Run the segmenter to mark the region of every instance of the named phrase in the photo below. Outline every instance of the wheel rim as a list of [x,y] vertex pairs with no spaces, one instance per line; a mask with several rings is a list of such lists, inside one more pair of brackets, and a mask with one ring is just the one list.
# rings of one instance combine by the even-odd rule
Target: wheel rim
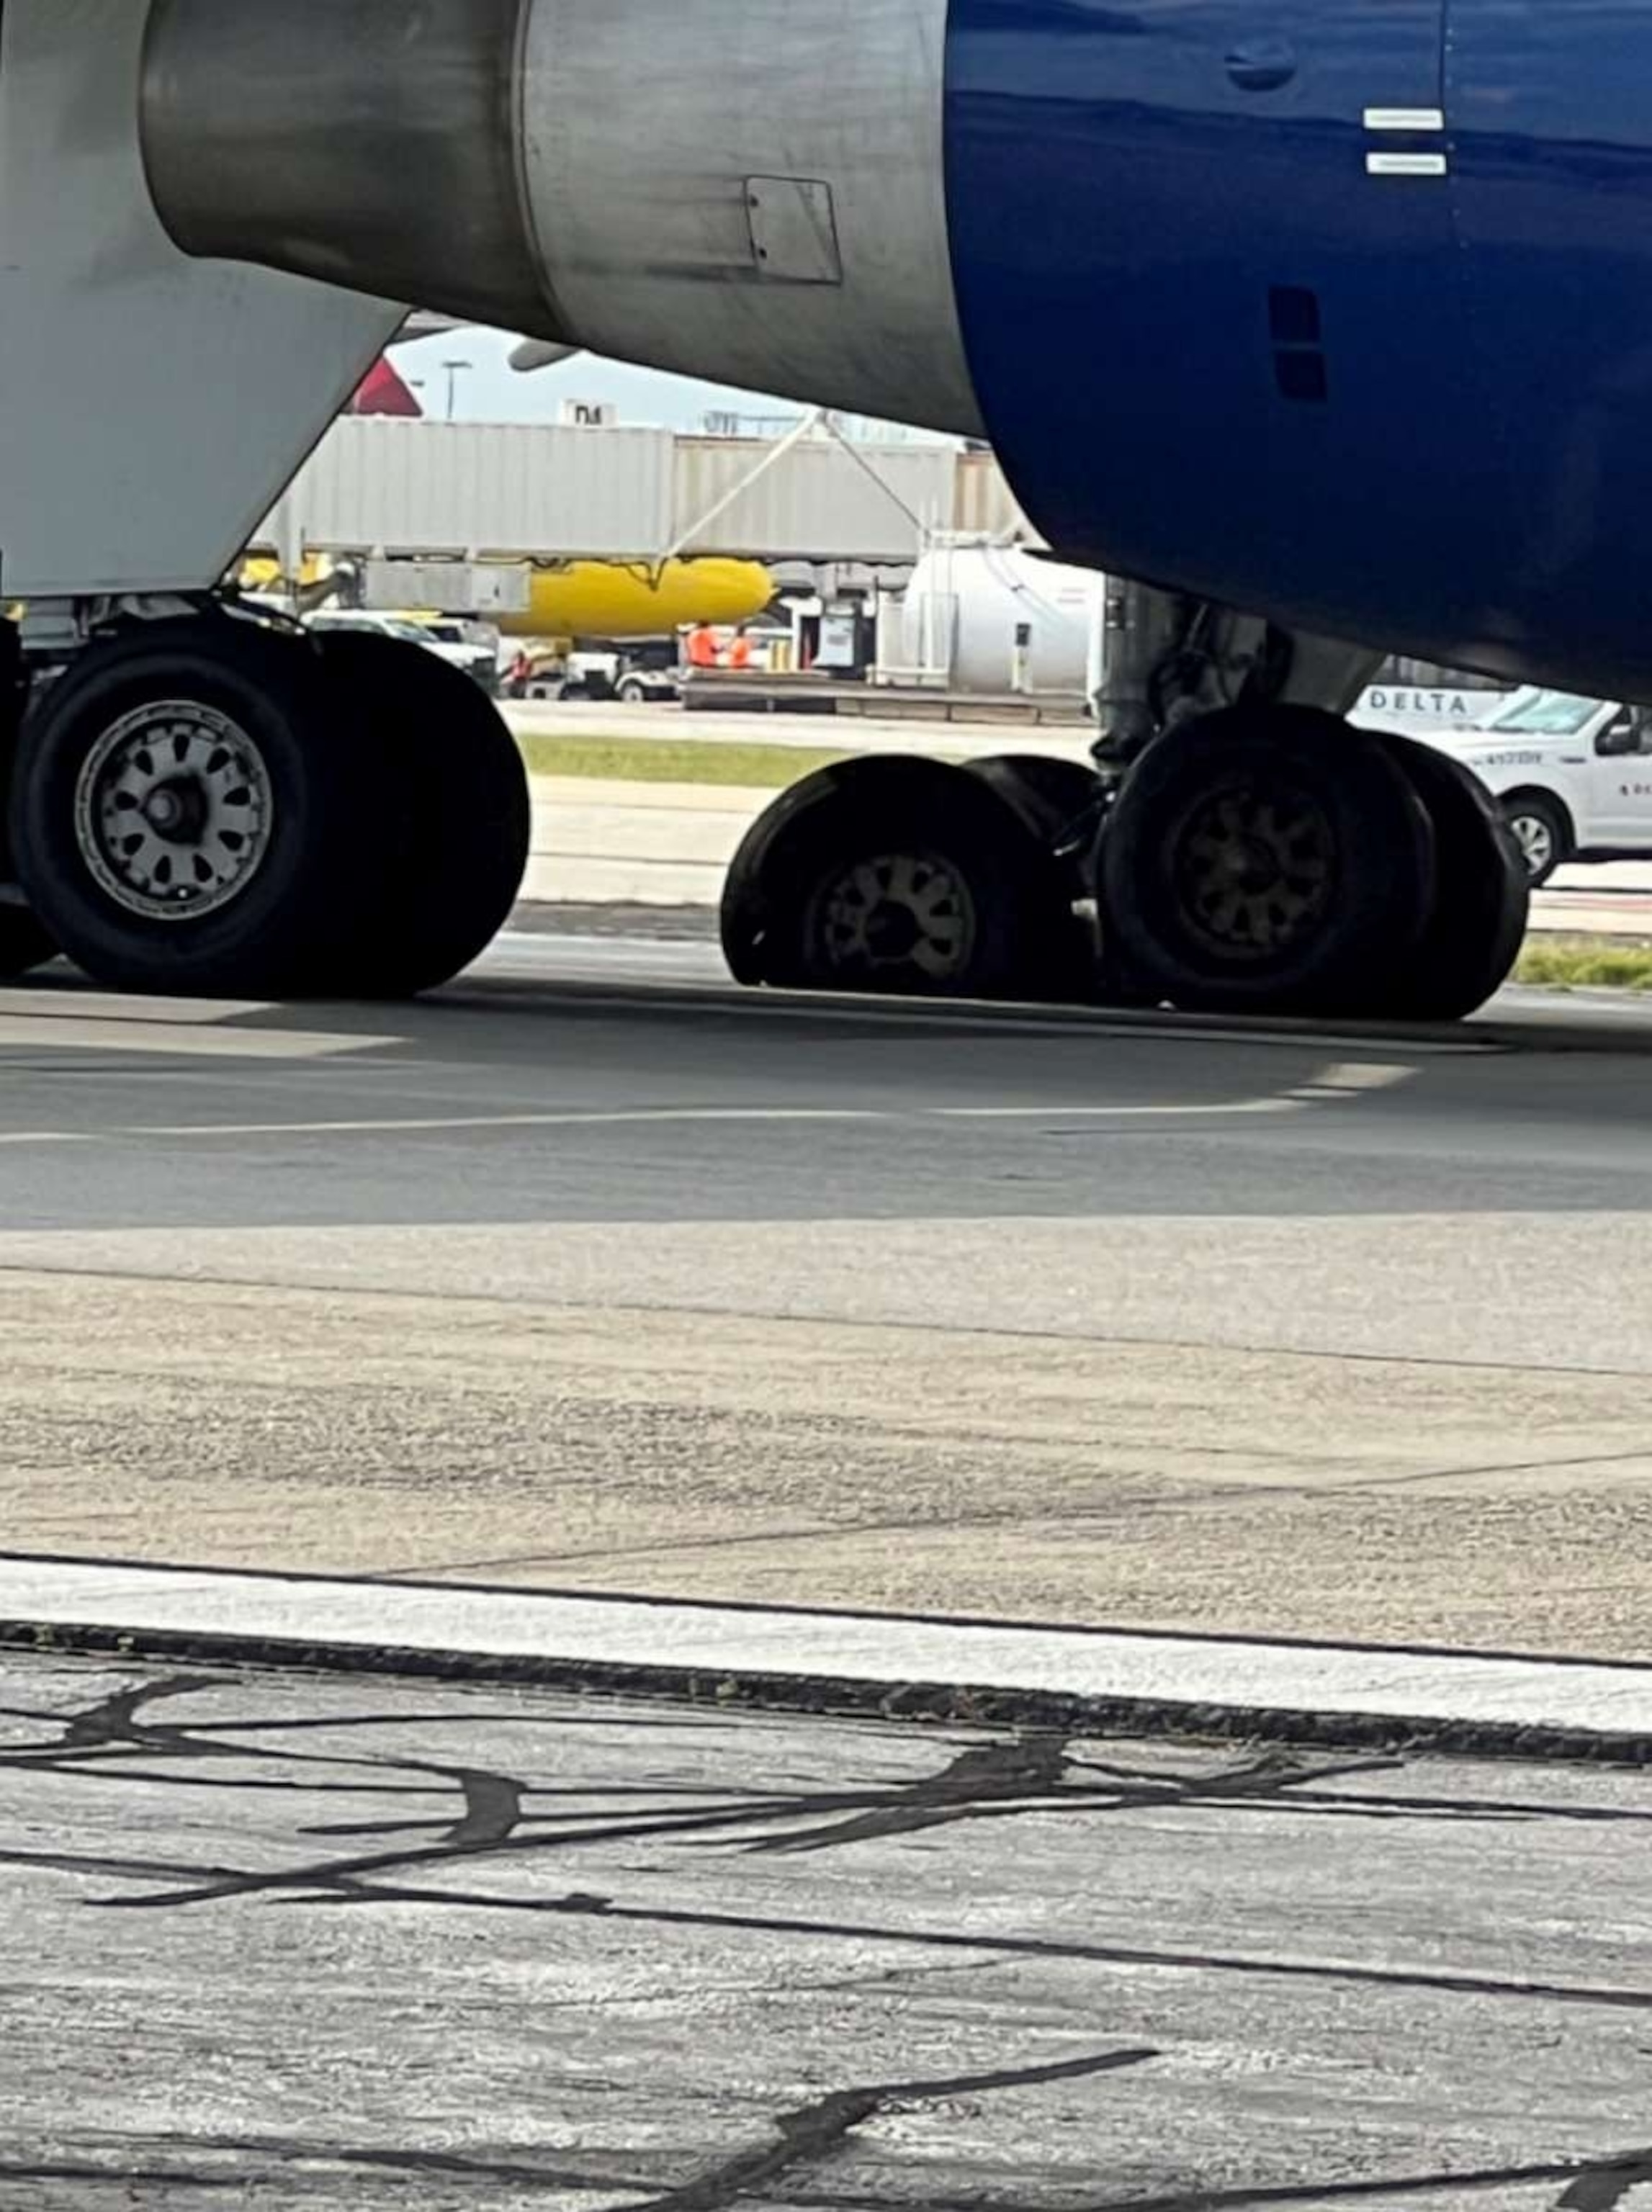
[[182,923],[220,911],[241,896],[268,858],[275,820],[274,794],[264,758],[246,731],[228,716],[198,701],[147,702],[101,734],[82,765],[76,793],[76,832],[80,854],[100,888],[125,911],[150,920]]
[[1540,816],[1516,813],[1511,819],[1510,826],[1520,848],[1528,877],[1535,878],[1546,873],[1552,866],[1555,857],[1555,838],[1550,824]]
[[956,982],[966,974],[975,951],[979,927],[975,902],[960,872],[938,855],[899,852],[858,859],[824,883],[817,901],[813,938],[834,977],[889,982],[907,975],[938,986]]
[[1212,793],[1190,811],[1171,849],[1172,878],[1186,926],[1210,949],[1226,959],[1274,959],[1299,944],[1320,926],[1332,896],[1337,873],[1337,843],[1328,817],[1310,795],[1289,785],[1270,785],[1248,780]]

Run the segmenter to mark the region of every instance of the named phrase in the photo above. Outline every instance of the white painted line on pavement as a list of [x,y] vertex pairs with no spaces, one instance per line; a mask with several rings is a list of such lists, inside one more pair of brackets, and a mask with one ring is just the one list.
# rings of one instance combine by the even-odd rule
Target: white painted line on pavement
[[234,1638],[241,1642],[589,1666],[635,1668],[896,1686],[912,1684],[1320,1717],[1652,1736],[1652,1668],[1576,1662],[1209,1640],[1154,1635],[750,1609],[402,1583],[352,1582],[0,1556],[0,1618],[14,1625]]
[[1417,1072],[1412,1066],[1376,1063],[1339,1063],[1329,1068],[1315,1079],[1316,1082],[1336,1092],[1363,1092],[1395,1087],[1412,1079]]
[[[22,1136],[9,1141],[55,1143],[104,1140],[220,1140],[482,1133],[492,1131],[743,1124],[904,1124],[931,1120],[1062,1122],[1289,1114],[1303,1110],[1303,1098],[1293,1096],[1208,1104],[1151,1104],[1109,1107],[1060,1104],[958,1108],[682,1108],[561,1110],[533,1113],[307,1121],[140,1125],[118,1127],[91,1136]],[[1313,1095],[1335,1100],[1345,1094],[1327,1090]]]
[[489,1114],[228,1122],[130,1124],[84,1133],[21,1131],[0,1135],[0,1146],[53,1146],[104,1141],[220,1141],[502,1132],[579,1127],[738,1124],[910,1123],[920,1121],[1065,1123],[1212,1119],[1296,1114],[1315,1103],[1333,1103],[1408,1081],[1416,1071],[1399,1066],[1338,1066],[1290,1092],[1240,1100],[1088,1105],[1060,1102],[997,1105],[919,1105],[884,1108],[727,1106],[554,1109]]
[[[847,1108],[738,1107],[570,1109],[508,1114],[220,1123],[130,1125],[82,1133],[22,1132],[0,1135],[0,1146],[56,1146],[100,1142],[286,1139],[589,1128],[742,1124],[756,1125],[903,1123],[927,1121],[1074,1122],[1223,1117],[1292,1113],[1303,1110],[1303,1100],[1296,1095],[1230,1103],[1090,1106],[1061,1104],[975,1107]],[[1328,1091],[1317,1095],[1333,1099],[1343,1094]]]
[[218,1026],[147,1020],[137,1011],[124,1018],[76,1008],[72,1013],[46,1015],[26,1010],[0,1012],[0,1047],[26,1053],[97,1051],[191,1060],[249,1059],[271,1062],[331,1060],[345,1055],[401,1048],[410,1042],[404,1035],[249,1027],[227,1018]]

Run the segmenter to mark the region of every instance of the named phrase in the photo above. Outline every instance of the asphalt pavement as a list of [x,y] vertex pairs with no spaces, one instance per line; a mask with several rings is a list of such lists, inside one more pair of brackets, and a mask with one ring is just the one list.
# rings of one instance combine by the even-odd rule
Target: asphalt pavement
[[1646,1783],[1614,1771],[769,1717],[396,1680],[41,1656],[0,1660],[0,1970],[8,1996],[0,2089],[0,2201],[12,2212],[264,2205],[317,2212],[524,2212],[546,2204],[621,2212],[897,2212],[972,2205],[1026,2212],[1233,2212],[1245,2208],[1599,2212],[1652,2202]]
[[1633,1005],[1515,1000],[1465,1030],[1387,1034],[749,997],[720,984],[708,942],[521,933],[445,1000],[404,1009],[166,1004],[113,999],[64,982],[0,994],[0,1522],[10,1551],[992,1618],[1645,1658],[1652,1636],[1652,1304],[1646,1289],[1652,1026]]

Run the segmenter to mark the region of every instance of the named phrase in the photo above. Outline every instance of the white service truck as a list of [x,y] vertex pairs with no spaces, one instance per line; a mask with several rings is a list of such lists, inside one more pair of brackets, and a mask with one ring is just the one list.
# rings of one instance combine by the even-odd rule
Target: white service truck
[[1440,726],[1417,729],[1416,735],[1470,767],[1497,798],[1519,842],[1534,885],[1543,884],[1562,864],[1652,857],[1652,710],[1590,700],[1547,690],[1527,689],[1515,693],[1477,726]]

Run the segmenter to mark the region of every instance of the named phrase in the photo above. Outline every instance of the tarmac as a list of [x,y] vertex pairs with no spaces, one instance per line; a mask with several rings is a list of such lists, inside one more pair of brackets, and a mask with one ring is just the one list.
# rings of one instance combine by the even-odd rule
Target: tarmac
[[1644,1288],[1652,1027],[1632,1003],[1513,998],[1498,1019],[1456,1031],[1365,1032],[751,997],[718,983],[708,942],[520,933],[446,1000],[399,1010],[131,1002],[64,985],[0,994],[1,1525],[12,1551],[1001,1620],[1648,1659],[1652,1608],[1652,1311]]
[[1597,2212],[1652,2201],[1652,1928],[1644,1872],[1650,1802],[1643,1779],[1615,1771],[1100,1735],[730,1713],[478,1685],[40,1656],[12,1657],[0,1678],[0,1948],[8,2025],[0,2082],[0,2200],[13,2212],[256,2204],[326,2212],[592,2207],[593,2212],[894,2212],[988,2206],[1011,2212],[1199,2212],[1281,2206]]
[[742,995],[723,979],[703,906],[529,909],[475,975],[432,1003],[404,1009],[118,1000],[61,976],[0,995],[0,2209],[12,2212],[235,2206],[507,2212],[1221,2212],[1249,2206],[1564,2212],[1651,2204],[1652,1439],[1643,1228],[1652,1200],[1652,1014],[1625,998],[1514,994],[1462,1030],[1356,1030]]

